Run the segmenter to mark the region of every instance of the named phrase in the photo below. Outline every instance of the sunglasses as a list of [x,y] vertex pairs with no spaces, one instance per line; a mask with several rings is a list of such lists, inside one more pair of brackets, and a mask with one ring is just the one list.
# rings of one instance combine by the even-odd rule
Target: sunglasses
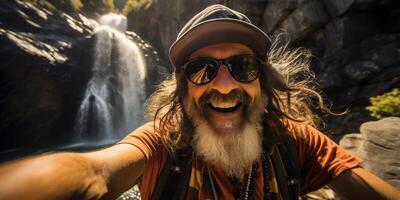
[[224,59],[217,59],[209,57],[201,57],[190,60],[183,66],[184,71],[186,76],[188,80],[194,84],[199,85],[207,84],[213,80],[216,76],[221,65],[224,64],[227,68],[231,76],[237,81],[243,83],[249,83],[253,81],[259,77],[261,66],[263,63],[261,59],[254,55],[239,55],[231,57]]

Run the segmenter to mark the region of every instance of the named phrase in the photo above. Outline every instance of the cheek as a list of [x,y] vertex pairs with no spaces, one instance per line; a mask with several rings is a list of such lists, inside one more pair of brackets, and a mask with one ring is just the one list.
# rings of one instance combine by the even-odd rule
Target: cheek
[[245,92],[250,95],[251,98],[252,96],[253,101],[256,96],[260,96],[261,94],[261,89],[259,79],[256,79],[256,80],[249,84],[243,84],[242,87]]
[[194,101],[197,105],[199,105],[199,101],[200,97],[204,94],[207,88],[206,86],[202,86],[194,85],[190,83],[189,82],[187,89],[188,98],[189,102],[190,100]]

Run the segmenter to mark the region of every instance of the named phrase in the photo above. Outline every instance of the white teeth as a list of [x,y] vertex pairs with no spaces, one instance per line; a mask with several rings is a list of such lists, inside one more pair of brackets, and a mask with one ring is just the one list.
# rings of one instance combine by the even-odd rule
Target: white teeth
[[211,106],[212,106],[216,108],[229,108],[234,107],[239,103],[235,102],[210,102]]

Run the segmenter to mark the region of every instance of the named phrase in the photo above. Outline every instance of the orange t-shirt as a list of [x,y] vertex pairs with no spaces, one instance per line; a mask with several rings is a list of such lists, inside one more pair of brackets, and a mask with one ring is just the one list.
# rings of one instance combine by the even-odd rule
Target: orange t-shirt
[[[300,194],[302,195],[315,190],[323,186],[346,170],[356,167],[362,162],[362,160],[348,153],[329,138],[316,129],[311,126],[291,121],[288,121],[288,127],[298,151],[298,157],[300,161],[301,171]],[[124,138],[120,143],[127,143],[137,147],[144,153],[146,160],[146,168],[138,183],[142,199],[150,199],[158,178],[163,168],[168,154],[165,148],[162,144],[158,135],[154,133],[154,128],[153,123],[147,123]],[[222,199],[234,200],[235,187],[230,182],[228,177],[226,177],[222,171],[216,168],[212,168],[212,172],[221,191]],[[254,193],[256,199],[263,199],[263,192],[264,183],[261,164],[257,170],[257,181]],[[273,169],[270,161],[271,178],[270,183],[272,190],[277,190],[277,186]],[[201,161],[195,161],[192,165],[202,165]],[[200,193],[200,199],[205,199],[204,194]]]

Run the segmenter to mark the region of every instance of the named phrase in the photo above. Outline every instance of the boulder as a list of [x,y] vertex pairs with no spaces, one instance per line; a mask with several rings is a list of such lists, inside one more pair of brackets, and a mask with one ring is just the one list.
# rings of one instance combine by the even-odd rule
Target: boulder
[[372,172],[400,190],[400,162],[399,158],[400,152],[399,145],[400,147],[400,118],[396,117],[390,117],[377,121],[372,121],[361,124],[360,130],[361,134],[350,134],[343,137],[340,141],[340,145],[363,159],[362,167]]
[[363,141],[362,135],[359,133],[351,133],[344,135],[340,141],[340,146],[347,150],[348,151],[352,154],[356,156],[360,156],[358,150],[360,145]]

